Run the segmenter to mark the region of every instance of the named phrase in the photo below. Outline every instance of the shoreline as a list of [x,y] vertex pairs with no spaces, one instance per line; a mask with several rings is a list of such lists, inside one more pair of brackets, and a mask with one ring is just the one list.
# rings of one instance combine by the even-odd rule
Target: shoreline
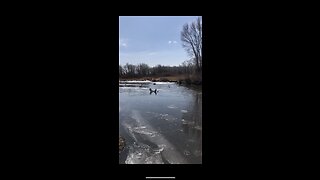
[[143,81],[160,82],[174,82],[180,85],[190,86],[201,87],[202,87],[202,77],[201,80],[198,80],[194,78],[188,78],[184,75],[178,75],[176,76],[167,76],[149,77],[139,77],[121,78],[119,76],[119,81]]

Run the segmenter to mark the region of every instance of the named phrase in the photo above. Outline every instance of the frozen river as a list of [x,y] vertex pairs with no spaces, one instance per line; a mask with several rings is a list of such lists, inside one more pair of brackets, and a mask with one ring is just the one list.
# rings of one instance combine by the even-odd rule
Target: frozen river
[[[132,83],[128,82],[120,82],[119,87],[119,134],[126,139],[126,145],[124,150],[119,155],[119,164],[202,164],[202,94],[201,90],[190,89],[186,87],[178,85],[174,83],[156,82],[156,84],[139,82]],[[157,94],[150,92],[149,88],[158,90]]]

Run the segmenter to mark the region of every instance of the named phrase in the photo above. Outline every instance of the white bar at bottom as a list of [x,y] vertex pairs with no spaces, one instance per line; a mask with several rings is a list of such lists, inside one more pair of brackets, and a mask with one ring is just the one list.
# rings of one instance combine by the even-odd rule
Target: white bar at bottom
[[146,179],[175,179],[175,177],[146,177]]

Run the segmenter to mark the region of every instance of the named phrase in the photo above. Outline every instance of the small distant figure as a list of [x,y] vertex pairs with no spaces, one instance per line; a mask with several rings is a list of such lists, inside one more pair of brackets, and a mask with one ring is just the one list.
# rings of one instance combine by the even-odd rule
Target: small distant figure
[[170,85],[168,85],[168,88],[170,88]]
[[157,95],[157,91],[158,93],[157,89],[153,90],[150,88],[149,89],[151,95],[153,92]]

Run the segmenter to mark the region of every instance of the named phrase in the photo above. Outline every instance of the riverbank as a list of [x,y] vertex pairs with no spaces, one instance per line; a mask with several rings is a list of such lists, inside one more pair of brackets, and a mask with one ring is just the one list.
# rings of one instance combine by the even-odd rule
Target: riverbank
[[168,76],[150,77],[138,77],[140,78],[135,77],[123,78],[119,78],[120,81],[145,81],[160,82],[175,82],[179,84],[179,85],[202,86],[202,77],[189,75],[190,76],[182,75],[176,75],[174,76]]

